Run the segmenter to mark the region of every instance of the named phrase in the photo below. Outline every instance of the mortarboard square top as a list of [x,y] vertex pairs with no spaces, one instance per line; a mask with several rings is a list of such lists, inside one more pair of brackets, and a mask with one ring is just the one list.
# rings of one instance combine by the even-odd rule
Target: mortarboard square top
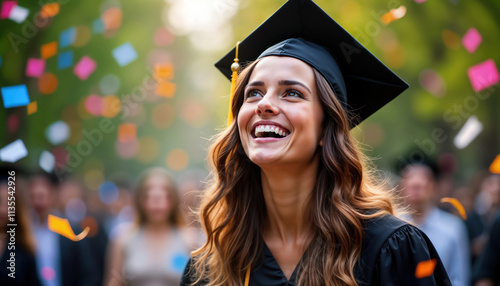
[[[263,57],[273,55],[294,57],[309,64],[324,76],[347,111],[356,114],[359,123],[381,108],[408,88],[408,84],[398,77],[311,0],[289,0],[277,11],[239,44],[238,58],[241,63],[253,61]],[[231,79],[231,65],[235,57],[235,47],[221,59],[215,65],[227,78]]]

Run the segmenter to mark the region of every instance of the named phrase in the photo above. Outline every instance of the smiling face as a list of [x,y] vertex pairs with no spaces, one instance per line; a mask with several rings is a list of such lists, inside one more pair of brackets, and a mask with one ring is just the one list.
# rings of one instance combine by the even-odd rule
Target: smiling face
[[269,56],[261,59],[256,65],[244,90],[244,98],[243,103],[239,111],[237,120],[241,142],[246,153],[252,162],[260,166],[268,165],[309,163],[315,155],[322,138],[322,127],[323,113],[317,92],[314,71],[309,65],[298,59],[287,57]]

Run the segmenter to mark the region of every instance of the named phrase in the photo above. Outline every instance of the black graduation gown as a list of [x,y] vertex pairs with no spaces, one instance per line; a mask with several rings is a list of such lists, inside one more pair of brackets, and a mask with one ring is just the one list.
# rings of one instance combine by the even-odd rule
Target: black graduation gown
[[[365,224],[362,251],[354,272],[359,285],[452,285],[442,263],[434,247],[426,235],[417,228],[393,216],[385,216],[380,218],[370,220]],[[268,248],[264,243],[261,263],[252,268],[249,285],[283,286],[295,285],[297,267],[288,281]],[[419,279],[415,277],[415,270],[419,262],[429,260],[434,258],[438,260],[433,275]],[[190,276],[191,261],[188,261],[180,286],[190,285],[195,279]],[[203,281],[195,286],[204,286],[207,281]]]

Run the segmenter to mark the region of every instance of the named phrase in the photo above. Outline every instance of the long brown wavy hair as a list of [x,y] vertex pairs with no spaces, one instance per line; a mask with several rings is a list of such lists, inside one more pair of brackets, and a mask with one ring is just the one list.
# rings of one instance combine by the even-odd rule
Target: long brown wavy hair
[[[316,183],[309,199],[312,220],[311,233],[311,241],[301,261],[298,273],[298,285],[357,285],[353,270],[361,253],[363,234],[363,220],[389,214],[394,214],[396,207],[393,191],[389,191],[382,182],[378,181],[354,138],[350,135],[350,127],[354,116],[348,116],[329,85],[322,75],[313,68],[319,97],[324,114],[323,127],[324,132],[323,145],[320,149],[320,157]],[[237,120],[233,121],[228,127],[216,136],[209,154],[209,159],[212,169],[212,181],[203,197],[199,212],[200,219],[207,236],[207,241],[202,247],[193,252],[193,270],[197,279],[207,279],[210,286],[219,285],[243,285],[245,270],[250,266],[255,265],[259,259],[263,244],[261,232],[266,214],[265,204],[262,189],[260,168],[249,160],[242,147]],[[236,119],[244,99],[244,89],[258,60],[245,67],[237,80],[235,93],[231,108]]]

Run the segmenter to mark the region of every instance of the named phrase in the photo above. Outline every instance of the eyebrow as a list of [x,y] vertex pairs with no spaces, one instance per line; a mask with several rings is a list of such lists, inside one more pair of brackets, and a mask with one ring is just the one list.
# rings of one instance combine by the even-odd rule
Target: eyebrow
[[[278,85],[299,85],[303,87],[309,91],[309,93],[312,93],[310,89],[304,84],[298,81],[290,80],[280,80],[278,83]],[[264,82],[262,81],[254,81],[247,84],[247,87],[252,86],[265,86]]]

